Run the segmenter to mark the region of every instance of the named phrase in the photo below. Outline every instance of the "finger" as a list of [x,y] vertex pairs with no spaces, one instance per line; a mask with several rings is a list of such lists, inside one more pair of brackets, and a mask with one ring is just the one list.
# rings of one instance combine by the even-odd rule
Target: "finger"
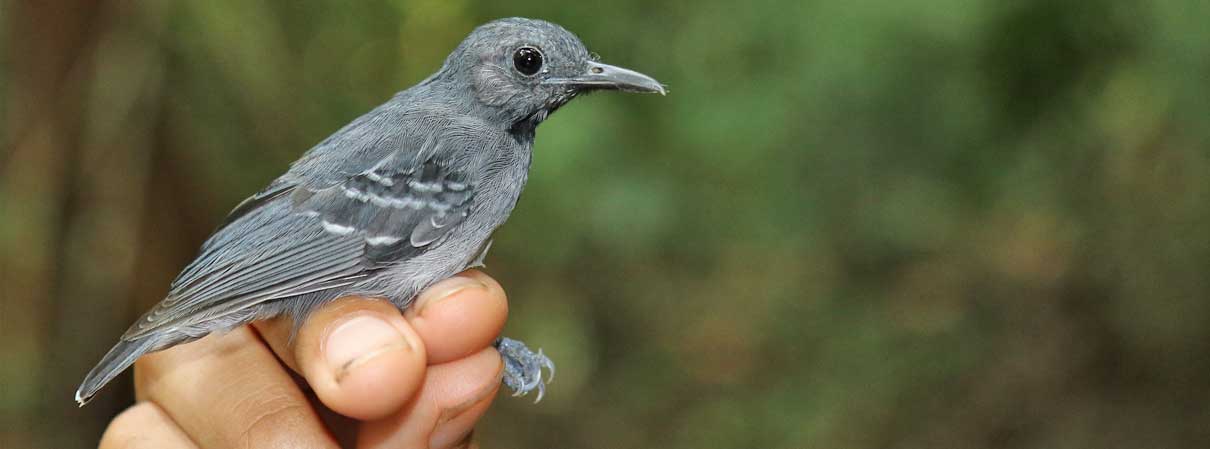
[[499,388],[503,365],[499,355],[493,348],[488,348],[463,359],[429,367],[425,383],[416,399],[404,409],[389,417],[364,424],[358,435],[358,447],[368,449],[408,447],[439,449],[449,448],[466,441],[474,426],[493,401]]
[[[293,321],[287,318],[258,323],[257,328],[282,360],[304,375],[324,404],[341,414],[360,419],[380,418],[402,407],[420,385],[423,365],[442,363],[472,354],[488,346],[500,332],[507,315],[507,304],[503,290],[497,282],[478,270],[470,270],[426,289],[408,310],[406,323],[399,321],[394,306],[385,301],[344,299],[323,306],[309,317],[292,341]],[[354,315],[364,315],[344,332],[334,332],[345,327],[337,322]],[[417,366],[417,359],[425,362]]]
[[387,301],[349,296],[324,305],[310,314],[292,342],[289,337],[293,324],[289,319],[272,320],[257,325],[268,343],[281,358],[303,375],[316,395],[327,407],[345,416],[362,420],[381,418],[401,408],[410,400],[422,383],[426,364],[426,352],[423,342],[394,305]]
[[244,326],[223,335],[212,335],[195,342],[178,346],[142,357],[135,366],[136,396],[157,403],[200,447],[269,447],[336,448],[336,443],[324,428],[306,398],[290,376],[251,328]]
[[[426,289],[407,310],[405,317],[424,343],[428,364],[438,364],[461,358],[478,351],[490,344],[499,334],[504,325],[508,309],[506,297],[502,288],[495,280],[478,270],[469,270]],[[291,340],[294,323],[288,316],[275,319],[257,322],[256,326],[269,345],[284,362],[297,372],[303,372],[296,360],[294,346],[300,339]],[[317,318],[313,313],[306,325],[311,327],[324,325],[309,323]],[[334,305],[326,304],[320,310],[326,310]]]
[[468,270],[427,289],[419,295],[416,301],[405,313],[405,317],[423,340],[430,365],[439,364],[462,358],[486,348],[498,337],[505,323],[508,311],[507,301],[503,288],[493,279],[479,270]]
[[141,402],[125,410],[112,420],[103,434],[99,445],[99,449],[195,449],[199,447],[188,436],[162,409],[150,402]]

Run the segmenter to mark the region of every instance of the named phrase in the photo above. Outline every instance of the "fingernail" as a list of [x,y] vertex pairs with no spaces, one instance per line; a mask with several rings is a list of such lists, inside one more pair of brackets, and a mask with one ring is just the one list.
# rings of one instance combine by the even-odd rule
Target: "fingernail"
[[411,349],[408,342],[397,328],[379,317],[370,315],[361,315],[349,319],[337,327],[329,334],[325,343],[324,356],[338,383],[353,369],[377,356],[390,351]]
[[414,307],[419,314],[423,314],[425,308],[429,307],[464,290],[471,288],[475,288],[486,289],[486,285],[474,278],[460,275],[447,279],[436,284],[422,292],[418,298]]

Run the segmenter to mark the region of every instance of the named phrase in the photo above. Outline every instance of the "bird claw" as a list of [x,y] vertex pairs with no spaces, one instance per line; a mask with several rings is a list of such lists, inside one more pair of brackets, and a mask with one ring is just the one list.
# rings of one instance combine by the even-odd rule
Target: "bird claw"
[[[504,363],[503,383],[514,391],[513,396],[524,396],[536,389],[537,393],[535,403],[539,402],[545,394],[545,386],[553,380],[555,369],[553,362],[539,349],[536,353],[532,351],[522,342],[502,337],[496,340],[494,345],[502,356]],[[550,372],[543,380],[543,368]]]

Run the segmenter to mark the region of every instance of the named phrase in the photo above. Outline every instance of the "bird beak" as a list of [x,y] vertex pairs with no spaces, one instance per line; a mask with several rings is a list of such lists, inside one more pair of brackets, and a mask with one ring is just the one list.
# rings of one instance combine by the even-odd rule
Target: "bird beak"
[[567,85],[585,89],[608,89],[632,92],[667,94],[664,86],[654,79],[646,75],[627,69],[592,61],[586,63],[586,72],[577,76],[566,78],[549,78],[542,83],[546,84]]

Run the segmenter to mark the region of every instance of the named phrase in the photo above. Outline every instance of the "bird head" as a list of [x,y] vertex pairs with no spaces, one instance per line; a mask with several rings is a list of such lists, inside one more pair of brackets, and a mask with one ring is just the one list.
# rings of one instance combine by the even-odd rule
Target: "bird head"
[[475,103],[490,110],[517,127],[534,127],[555,110],[581,93],[600,90],[611,90],[665,94],[665,88],[653,78],[631,70],[601,63],[574,34],[559,26],[545,21],[521,18],[507,18],[493,21],[476,28],[449,57],[438,77],[446,76],[470,85]]

